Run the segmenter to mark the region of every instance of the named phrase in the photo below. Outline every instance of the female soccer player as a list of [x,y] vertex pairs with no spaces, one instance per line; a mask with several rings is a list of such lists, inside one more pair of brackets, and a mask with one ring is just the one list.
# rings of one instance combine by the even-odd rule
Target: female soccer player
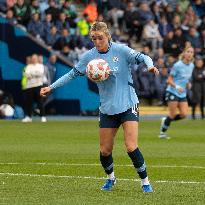
[[100,160],[105,172],[108,176],[108,178],[100,190],[110,190],[116,182],[116,179],[114,174],[112,152],[114,143],[114,139],[118,129],[122,125],[124,132],[124,141],[128,154],[132,161],[134,166],[142,181],[142,188],[143,192],[151,192],[153,191],[147,176],[146,167],[143,156],[138,147],[138,122],[139,118],[138,113],[138,99],[134,89],[131,75],[130,64],[144,62],[147,66],[149,71],[158,74],[159,72],[157,68],[153,66],[153,62],[151,58],[124,45],[115,43],[111,41],[111,36],[106,24],[103,22],[95,22],[91,27],[90,32],[90,36],[95,46],[95,47],[85,53],[82,58],[73,69],[48,87],[41,88],[41,93],[42,97],[52,90],[66,83],[77,76],[81,75],[85,75],[87,65],[91,60],[100,58],[108,62],[112,73],[106,81],[97,83],[100,97],[100,121],[99,125],[100,145]]
[[[192,75],[192,72],[194,68],[193,60],[194,56],[194,48],[189,45],[184,48],[184,49],[180,56],[178,61],[174,64],[167,81],[168,85],[166,92],[165,99],[168,103],[168,105],[169,113],[167,117],[162,118],[160,132],[159,138],[166,138],[168,139],[166,132],[170,125],[172,121],[176,121],[185,118],[187,115],[188,109],[188,105],[186,95],[186,91],[187,87],[189,89],[191,85],[190,85],[189,81]],[[177,113],[177,110],[179,110],[179,113]]]

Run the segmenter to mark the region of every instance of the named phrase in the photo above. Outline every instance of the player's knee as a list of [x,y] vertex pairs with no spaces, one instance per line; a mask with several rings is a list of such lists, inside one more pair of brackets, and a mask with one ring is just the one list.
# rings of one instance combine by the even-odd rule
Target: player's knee
[[108,156],[112,153],[112,149],[110,148],[101,148],[100,151],[103,157],[104,156]]
[[138,146],[134,143],[133,144],[131,143],[125,143],[125,144],[127,151],[128,152],[132,152],[136,149],[137,149]]

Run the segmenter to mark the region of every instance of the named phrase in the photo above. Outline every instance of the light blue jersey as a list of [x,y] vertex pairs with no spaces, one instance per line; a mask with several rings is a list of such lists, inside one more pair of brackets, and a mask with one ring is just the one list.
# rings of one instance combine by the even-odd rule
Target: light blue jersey
[[150,57],[145,55],[130,48],[122,44],[111,42],[109,49],[106,53],[101,53],[95,48],[92,49],[85,53],[71,72],[62,77],[49,87],[53,89],[62,85],[69,81],[71,79],[80,74],[85,75],[86,71],[86,67],[89,62],[94,59],[103,59],[108,62],[111,72],[109,77],[106,81],[98,82],[97,85],[99,90],[100,100],[100,112],[104,114],[112,115],[124,112],[138,103],[139,101],[134,89],[132,77],[131,72],[131,65],[137,63],[144,62],[147,66],[149,68],[153,67],[153,62]]
[[180,93],[177,89],[169,85],[166,90],[172,93],[181,98],[187,97],[186,96],[186,90],[187,84],[189,81],[192,75],[192,72],[194,68],[194,64],[193,63],[187,64],[185,64],[181,59],[174,64],[172,69],[170,73],[170,74],[173,78],[175,85],[179,86],[184,89],[184,92]]

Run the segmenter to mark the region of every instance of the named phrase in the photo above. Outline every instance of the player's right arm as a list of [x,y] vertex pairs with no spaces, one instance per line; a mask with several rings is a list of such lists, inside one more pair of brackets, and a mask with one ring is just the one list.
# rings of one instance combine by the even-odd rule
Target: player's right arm
[[50,86],[41,88],[40,93],[41,96],[47,96],[45,95],[49,93],[54,89],[55,89],[64,85],[76,77],[82,75],[79,71],[74,68],[69,72],[67,73],[57,80],[52,84]]
[[82,57],[80,60],[71,71],[67,73],[57,80],[54,83],[47,87],[41,88],[40,93],[41,96],[45,96],[50,93],[53,89],[55,89],[64,85],[70,81],[78,76],[86,75],[85,74],[86,67],[89,61],[89,59],[87,53],[89,52],[86,52]]

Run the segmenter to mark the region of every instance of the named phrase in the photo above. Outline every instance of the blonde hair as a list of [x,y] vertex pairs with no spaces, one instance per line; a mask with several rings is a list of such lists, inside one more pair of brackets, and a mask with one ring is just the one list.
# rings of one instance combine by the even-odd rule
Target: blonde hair
[[[191,45],[186,45],[182,52],[179,56],[179,59],[182,60],[184,59],[184,52],[190,48],[192,48],[194,50],[193,46]],[[194,59],[194,54],[193,57],[191,61],[195,60]]]
[[106,23],[104,22],[97,21],[95,22],[91,25],[91,27],[89,32],[90,38],[91,36],[91,32],[96,31],[101,31],[105,33],[108,38],[109,42],[110,41],[112,40],[111,35]]

